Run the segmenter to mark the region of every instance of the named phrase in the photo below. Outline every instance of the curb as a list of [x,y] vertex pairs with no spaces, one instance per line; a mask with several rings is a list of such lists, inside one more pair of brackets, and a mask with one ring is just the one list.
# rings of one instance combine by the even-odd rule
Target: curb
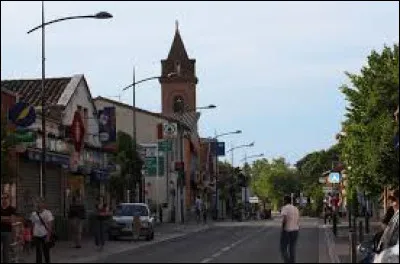
[[201,228],[197,229],[193,231],[187,232],[181,234],[177,234],[167,235],[166,237],[162,238],[159,240],[146,243],[132,245],[132,247],[127,248],[123,248],[119,250],[112,252],[106,253],[98,252],[100,253],[95,255],[97,256],[84,257],[72,259],[67,259],[55,261],[54,263],[89,263],[96,262],[104,258],[114,255],[119,254],[140,248],[153,245],[172,240],[185,237],[189,235],[206,231],[212,227],[212,225],[208,225]]

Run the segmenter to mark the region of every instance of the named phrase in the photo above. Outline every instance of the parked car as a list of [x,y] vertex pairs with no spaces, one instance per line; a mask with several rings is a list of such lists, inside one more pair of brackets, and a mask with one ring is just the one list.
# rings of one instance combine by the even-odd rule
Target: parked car
[[150,209],[147,204],[141,203],[122,203],[117,205],[114,213],[112,219],[108,232],[110,240],[115,240],[122,236],[134,236],[133,229],[134,217],[137,216],[139,217],[141,226],[139,237],[145,237],[147,241],[154,239],[154,219],[151,215]]
[[392,218],[385,230],[380,240],[381,241],[368,241],[361,243],[358,247],[358,252],[361,257],[361,263],[399,263],[399,212],[397,212]]

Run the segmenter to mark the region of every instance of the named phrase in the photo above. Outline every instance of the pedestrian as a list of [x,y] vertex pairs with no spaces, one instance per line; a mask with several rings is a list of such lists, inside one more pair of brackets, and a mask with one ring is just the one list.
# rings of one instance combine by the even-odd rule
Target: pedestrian
[[36,206],[37,206],[37,210],[33,212],[30,219],[32,223],[33,227],[33,240],[35,245],[36,251],[36,263],[42,263],[42,257],[43,255],[46,263],[50,263],[50,247],[53,225],[54,218],[50,210],[46,209],[45,201],[41,198],[38,198]]
[[10,248],[12,241],[12,224],[15,223],[16,209],[10,205],[10,198],[9,194],[5,194],[7,193],[1,195],[1,234],[2,256],[2,262],[7,263],[11,262],[10,261]]
[[283,218],[282,223],[281,237],[280,246],[282,257],[285,263],[295,263],[296,251],[296,246],[299,230],[299,226],[300,214],[298,208],[291,204],[291,197],[286,195],[284,198],[284,205],[281,210],[281,214]]
[[391,220],[396,212],[397,211],[399,210],[399,192],[397,189],[392,195],[388,197],[389,206],[382,220],[381,225],[381,229],[375,234],[373,239],[374,245],[378,245],[385,230]]
[[99,250],[103,250],[105,243],[105,227],[107,218],[111,215],[110,214],[107,205],[103,200],[104,198],[101,197],[97,199],[96,211],[95,212],[96,216],[95,225],[95,243]]
[[197,223],[199,224],[201,220],[202,205],[202,201],[199,195],[196,198],[195,203],[195,207]]
[[30,250],[32,246],[32,224],[30,220],[26,220],[25,222],[24,220],[23,240],[23,251],[26,253],[30,253]]
[[72,199],[72,204],[70,205],[69,214],[68,216],[71,224],[72,234],[75,245],[75,248],[81,248],[82,228],[83,222],[86,217],[86,213],[85,208],[81,201],[81,199],[74,196]]
[[208,208],[207,203],[204,203],[203,206],[203,219],[205,225],[207,222],[207,218]]

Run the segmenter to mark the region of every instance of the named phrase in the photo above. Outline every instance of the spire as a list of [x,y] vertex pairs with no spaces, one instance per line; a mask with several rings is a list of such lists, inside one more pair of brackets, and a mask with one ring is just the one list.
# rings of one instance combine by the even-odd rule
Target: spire
[[168,59],[175,60],[180,60],[189,59],[188,55],[184,46],[180,33],[179,28],[179,24],[177,19],[175,22],[175,35],[172,43],[171,48],[168,55]]

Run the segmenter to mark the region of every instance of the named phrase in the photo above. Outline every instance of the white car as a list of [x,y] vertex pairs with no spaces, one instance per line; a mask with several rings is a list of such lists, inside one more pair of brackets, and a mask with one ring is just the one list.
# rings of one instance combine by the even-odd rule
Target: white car
[[121,236],[133,236],[133,220],[135,216],[139,216],[140,222],[141,223],[140,234],[139,236],[144,237],[148,240],[154,239],[154,219],[151,215],[150,209],[147,204],[141,203],[122,203],[117,206],[113,216],[113,218],[108,231],[110,240],[114,240]]

